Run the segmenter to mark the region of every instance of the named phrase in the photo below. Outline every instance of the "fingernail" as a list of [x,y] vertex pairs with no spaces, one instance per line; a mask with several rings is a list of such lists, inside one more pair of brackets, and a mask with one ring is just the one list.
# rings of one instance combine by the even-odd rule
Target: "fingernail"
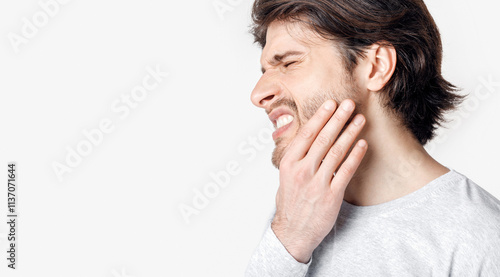
[[363,148],[364,147],[366,146],[366,141],[364,140],[359,140],[358,142],[358,146]]
[[353,110],[354,108],[354,106],[351,101],[344,101],[342,104],[343,109],[346,111],[348,111],[348,112]]
[[357,114],[353,121],[353,123],[357,126],[361,125],[363,123],[364,119],[362,116],[358,115]]
[[334,104],[332,100],[327,100],[324,107],[325,109],[330,111],[334,109]]

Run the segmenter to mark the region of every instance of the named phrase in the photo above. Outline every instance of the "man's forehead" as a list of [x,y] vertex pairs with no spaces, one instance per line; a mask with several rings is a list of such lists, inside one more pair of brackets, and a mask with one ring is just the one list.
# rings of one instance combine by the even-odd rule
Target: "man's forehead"
[[307,53],[312,51],[316,46],[331,46],[335,44],[333,41],[330,41],[322,37],[313,31],[303,22],[278,21],[274,21],[267,27],[266,40],[266,44],[263,49],[261,57],[261,64],[263,65],[270,61],[272,61],[274,57],[282,55],[286,52],[291,51],[299,51]]
[[278,21],[273,21],[269,26],[267,30],[266,39],[266,44],[262,51],[261,60],[261,65],[277,56],[284,55],[286,51],[296,51],[307,52],[310,48],[306,41],[302,39],[305,35],[304,31],[298,24],[294,23]]

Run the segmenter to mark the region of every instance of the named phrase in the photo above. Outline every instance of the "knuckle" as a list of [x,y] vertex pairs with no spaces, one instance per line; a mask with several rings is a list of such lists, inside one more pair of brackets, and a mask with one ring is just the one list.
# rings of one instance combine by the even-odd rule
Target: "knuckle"
[[313,131],[308,128],[304,128],[304,129],[300,131],[300,137],[304,139],[308,139],[312,137],[313,135]]
[[333,141],[328,135],[320,134],[316,139],[316,140],[320,146],[328,146],[332,144],[333,142]]
[[344,117],[339,113],[335,113],[333,117],[334,118],[336,122],[340,123],[344,121]]
[[331,156],[335,158],[339,158],[343,156],[343,150],[340,146],[336,145],[335,145],[331,147],[328,154]]
[[354,171],[353,167],[346,164],[344,164],[344,166],[340,169],[341,173],[347,176],[353,175]]
[[294,178],[295,181],[300,184],[305,182],[309,180],[311,176],[311,175],[308,169],[304,168],[301,168],[296,171]]
[[354,130],[351,128],[347,128],[345,132],[344,132],[349,139],[352,139],[356,137],[357,135],[357,134],[356,130]]

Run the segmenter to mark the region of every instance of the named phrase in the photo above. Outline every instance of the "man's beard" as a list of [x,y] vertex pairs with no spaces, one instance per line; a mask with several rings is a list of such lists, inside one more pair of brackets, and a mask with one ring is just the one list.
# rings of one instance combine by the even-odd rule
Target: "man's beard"
[[[352,119],[359,111],[361,107],[356,98],[356,91],[352,85],[346,90],[342,94],[330,92],[323,92],[313,93],[314,96],[306,100],[304,104],[301,107],[302,115],[300,115],[296,103],[291,99],[283,98],[278,100],[272,104],[271,108],[282,106],[287,106],[295,113],[294,117],[297,117],[293,120],[298,123],[298,129],[291,139],[293,140],[301,129],[306,123],[316,112],[326,100],[331,99],[337,103],[337,108],[344,99],[352,99],[356,105],[355,109],[351,116],[341,131],[338,136],[339,137],[348,125]],[[286,143],[286,137],[280,136],[275,141],[276,146],[272,154],[272,164],[279,170],[279,165],[287,149],[291,142]]]

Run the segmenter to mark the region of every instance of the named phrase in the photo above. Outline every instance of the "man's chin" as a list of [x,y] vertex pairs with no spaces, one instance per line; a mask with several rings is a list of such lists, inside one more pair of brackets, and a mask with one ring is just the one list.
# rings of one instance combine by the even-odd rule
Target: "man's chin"
[[275,148],[273,151],[272,156],[272,163],[275,168],[279,169],[279,165],[285,153],[286,148],[286,144],[283,140],[283,138],[277,138],[275,142],[276,147]]

